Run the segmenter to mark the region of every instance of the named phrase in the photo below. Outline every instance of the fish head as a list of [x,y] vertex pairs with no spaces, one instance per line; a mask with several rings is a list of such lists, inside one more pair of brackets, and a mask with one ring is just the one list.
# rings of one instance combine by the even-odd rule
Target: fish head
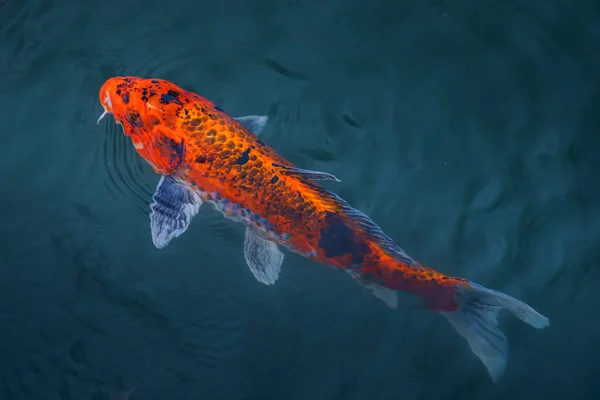
[[107,114],[112,114],[116,123],[122,126],[125,135],[130,137],[138,154],[144,158],[153,168],[155,172],[164,175],[171,175],[176,172],[183,161],[185,150],[185,131],[178,128],[181,122],[178,115],[183,105],[181,100],[167,102],[165,96],[161,95],[167,88],[175,85],[163,80],[134,77],[114,77],[107,80],[102,86],[99,92],[99,98],[104,111],[98,120],[99,123]]

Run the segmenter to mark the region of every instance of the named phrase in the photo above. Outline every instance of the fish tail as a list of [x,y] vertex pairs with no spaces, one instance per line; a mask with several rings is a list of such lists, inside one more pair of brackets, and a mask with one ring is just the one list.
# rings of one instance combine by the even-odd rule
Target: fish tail
[[523,302],[503,293],[489,289],[471,282],[467,285],[456,286],[454,299],[458,306],[458,310],[441,312],[467,341],[470,347],[486,367],[491,377],[493,382],[497,382],[502,376],[505,370],[508,354],[508,342],[504,334],[497,325],[497,317],[500,310],[505,309],[511,312],[519,319],[535,328],[541,329],[549,326],[549,320],[545,317]]

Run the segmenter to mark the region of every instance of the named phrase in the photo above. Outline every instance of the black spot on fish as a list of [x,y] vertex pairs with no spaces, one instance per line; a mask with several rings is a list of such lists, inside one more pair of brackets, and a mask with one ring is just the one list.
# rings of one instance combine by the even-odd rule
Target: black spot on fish
[[215,105],[214,109],[221,112],[225,112],[222,108],[216,105]]
[[249,160],[249,154],[251,150],[249,147],[247,150],[243,152],[235,162],[236,163],[240,165],[242,165],[246,164]]
[[153,84],[157,84],[160,83],[156,80],[151,80],[151,83]]
[[325,256],[329,258],[334,258],[341,257],[347,254],[351,254],[353,264],[357,265],[361,263],[366,255],[370,253],[370,249],[360,238],[356,236],[353,230],[347,226],[343,218],[335,213],[327,212],[324,223],[326,227],[321,229],[320,234],[319,245],[325,252]]
[[195,163],[205,163],[207,158],[205,154],[202,154],[198,156],[195,161],[197,162]]
[[279,181],[279,177],[276,175],[270,180],[270,184],[274,184],[278,182]]
[[119,83],[116,88],[116,93],[120,96],[122,91],[123,91],[127,90],[127,86],[129,86],[125,83]]
[[160,102],[164,104],[166,104],[175,103],[179,105],[183,105],[183,103],[178,99],[179,94],[178,92],[171,90],[169,90],[166,94],[162,94],[160,98]]
[[122,96],[122,100],[124,104],[128,104],[130,99],[130,97],[129,92],[127,92]]
[[170,153],[170,164],[173,166],[178,166],[183,159],[184,149],[185,151],[185,146],[183,141],[178,142],[167,136],[163,136],[161,144],[164,150],[166,150],[169,155]]
[[257,144],[261,145],[259,146],[264,146],[265,144],[262,140],[258,139],[260,140],[257,140]]

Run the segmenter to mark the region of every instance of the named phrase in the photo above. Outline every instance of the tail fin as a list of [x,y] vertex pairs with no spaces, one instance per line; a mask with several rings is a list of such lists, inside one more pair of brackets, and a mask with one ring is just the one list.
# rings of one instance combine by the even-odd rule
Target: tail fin
[[470,282],[471,287],[457,287],[455,298],[459,305],[459,309],[455,311],[442,313],[462,336],[467,340],[472,350],[485,365],[493,381],[497,382],[502,376],[505,370],[508,353],[508,342],[504,334],[497,326],[497,317],[500,310],[504,308],[526,323],[538,329],[549,327],[548,319],[523,302],[504,294]]

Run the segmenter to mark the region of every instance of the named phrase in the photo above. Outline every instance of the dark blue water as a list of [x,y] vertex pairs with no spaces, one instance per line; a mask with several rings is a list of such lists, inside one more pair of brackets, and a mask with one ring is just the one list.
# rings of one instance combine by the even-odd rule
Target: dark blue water
[[[600,397],[600,321],[600,183],[600,5],[594,1],[383,1],[314,0],[190,1],[40,1],[2,0],[0,4],[0,216],[0,399],[115,399],[132,389],[129,399],[590,399]],[[111,121],[94,124],[101,111],[97,94],[103,80],[120,74],[167,78],[218,103],[232,115],[267,114],[271,117],[262,139],[299,167],[333,172],[342,182],[325,184],[372,218],[413,257],[447,274],[462,276],[524,300],[551,319],[551,328],[539,332],[508,315],[500,319],[512,347],[506,375],[497,385],[447,321],[435,313],[406,307],[393,311],[345,275],[287,252],[278,284],[268,287],[257,282],[244,263],[242,228],[204,206],[188,231],[164,250],[156,250],[150,238],[148,207],[158,178]]]

